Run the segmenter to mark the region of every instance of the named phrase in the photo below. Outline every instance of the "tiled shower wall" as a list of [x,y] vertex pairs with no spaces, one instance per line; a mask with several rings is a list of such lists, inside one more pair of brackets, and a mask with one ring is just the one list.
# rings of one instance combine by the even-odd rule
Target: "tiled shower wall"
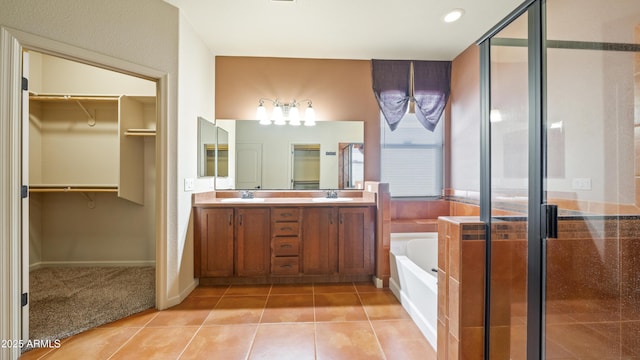
[[[559,238],[547,240],[546,359],[585,358],[640,358],[640,216],[615,217],[567,217],[559,220]],[[492,224],[492,275],[491,294],[496,301],[492,303],[492,330],[496,335],[492,353],[498,358],[504,355],[513,359],[526,359],[526,224],[521,221],[506,221]]]
[[[565,217],[559,221],[559,237],[547,241],[547,268],[546,359],[585,358],[640,358],[640,216],[614,217]],[[440,218],[439,268],[438,351],[439,359],[481,359],[483,350],[484,242],[478,218],[468,217]],[[526,308],[527,258],[526,224],[522,218],[505,218],[492,224],[492,257],[491,358],[526,359]]]

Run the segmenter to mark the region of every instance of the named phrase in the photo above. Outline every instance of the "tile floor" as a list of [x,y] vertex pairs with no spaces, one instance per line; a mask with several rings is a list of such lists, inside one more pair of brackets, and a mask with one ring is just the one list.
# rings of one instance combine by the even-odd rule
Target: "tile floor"
[[331,359],[367,359],[436,360],[436,353],[390,291],[376,288],[372,284],[342,283],[337,284],[289,285],[241,285],[206,287],[198,287],[180,304],[164,311],[150,310],[85,332],[63,340],[60,349],[38,349],[25,353],[20,359],[278,359]]

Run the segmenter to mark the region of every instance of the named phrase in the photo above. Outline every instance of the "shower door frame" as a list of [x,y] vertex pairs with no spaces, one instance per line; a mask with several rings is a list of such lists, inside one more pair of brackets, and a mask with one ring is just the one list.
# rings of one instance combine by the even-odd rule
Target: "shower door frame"
[[[490,359],[491,251],[492,196],[491,177],[491,129],[490,120],[491,98],[491,45],[528,46],[528,99],[529,103],[528,152],[529,159],[528,172],[527,243],[527,359],[544,359],[545,355],[546,246],[547,239],[558,237],[549,233],[549,229],[557,229],[557,212],[546,203],[545,189],[547,144],[546,133],[547,125],[546,48],[640,52],[640,44],[601,43],[597,42],[553,40],[546,40],[546,0],[527,0],[476,42],[480,47],[481,138],[480,199],[480,218],[485,224],[486,241],[485,286],[485,330],[484,359]],[[511,43],[492,38],[515,20],[524,14],[528,15],[528,29],[527,39],[518,44],[518,39]]]
[[527,359],[542,359],[544,335],[544,242],[541,224],[542,220],[541,212],[545,205],[543,195],[544,125],[543,118],[546,92],[543,86],[543,80],[545,75],[543,60],[544,0],[527,0],[476,42],[480,47],[481,126],[480,213],[480,220],[485,223],[486,252],[485,257],[485,304],[484,359],[490,359],[491,256],[492,252],[491,241],[492,237],[491,230],[491,131],[490,120],[491,98],[491,45],[492,37],[525,13],[528,17],[528,37],[529,123],[529,143],[527,237],[528,250],[527,263]]

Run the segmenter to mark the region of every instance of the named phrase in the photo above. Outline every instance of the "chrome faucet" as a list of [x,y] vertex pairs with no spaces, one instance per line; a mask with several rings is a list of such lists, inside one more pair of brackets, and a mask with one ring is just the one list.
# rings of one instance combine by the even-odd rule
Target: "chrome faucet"
[[338,198],[338,192],[334,190],[330,190],[328,191],[327,192],[327,196],[325,197],[330,198]]
[[241,198],[244,199],[253,199],[254,197],[254,193],[250,191],[246,190],[245,190],[241,192]]

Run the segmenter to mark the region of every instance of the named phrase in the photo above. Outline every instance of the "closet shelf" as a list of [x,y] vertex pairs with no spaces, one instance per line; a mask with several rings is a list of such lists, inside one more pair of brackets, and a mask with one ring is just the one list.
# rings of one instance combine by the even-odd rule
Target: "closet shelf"
[[113,96],[86,96],[64,95],[42,95],[30,93],[29,98],[30,100],[43,101],[96,101],[117,101],[119,97]]
[[124,132],[125,136],[156,136],[156,130],[154,129],[128,129]]
[[41,193],[48,192],[84,192],[82,193],[91,192],[118,193],[118,186],[114,185],[94,186],[70,185],[29,185],[29,192],[37,192]]

